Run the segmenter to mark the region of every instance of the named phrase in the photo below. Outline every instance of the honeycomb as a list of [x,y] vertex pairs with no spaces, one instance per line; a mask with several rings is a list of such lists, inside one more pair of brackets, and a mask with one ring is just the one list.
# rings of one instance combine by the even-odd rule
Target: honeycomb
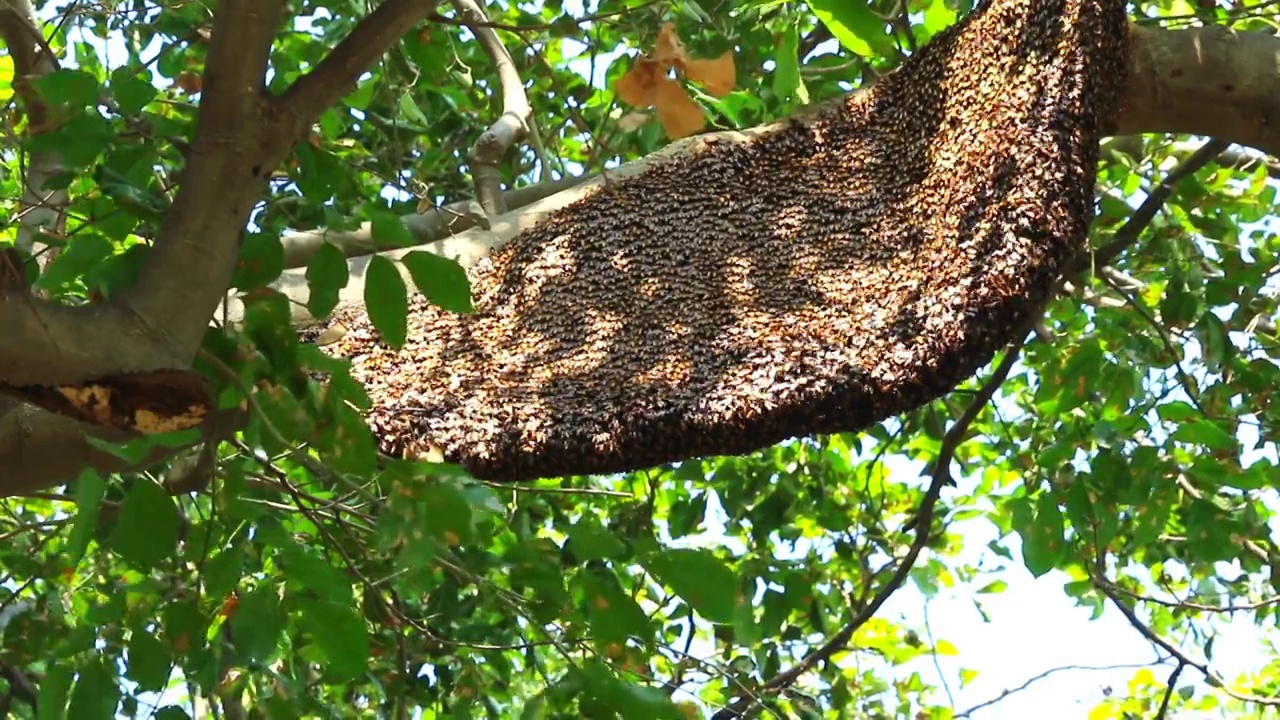
[[1040,311],[1065,263],[1082,250],[1092,215],[1099,142],[1129,70],[1129,30],[1122,0],[987,0],[868,89],[776,125],[744,142],[718,142],[611,183],[553,214],[481,263],[473,272],[474,315],[451,314],[415,299],[406,346],[397,351],[386,347],[359,308],[335,316],[350,330],[327,350],[352,359],[354,376],[366,384],[375,405],[367,417],[387,454],[416,458],[434,449],[479,477],[504,481],[629,471],[693,457],[747,453],[793,437],[859,430],[940,397],[981,368]]

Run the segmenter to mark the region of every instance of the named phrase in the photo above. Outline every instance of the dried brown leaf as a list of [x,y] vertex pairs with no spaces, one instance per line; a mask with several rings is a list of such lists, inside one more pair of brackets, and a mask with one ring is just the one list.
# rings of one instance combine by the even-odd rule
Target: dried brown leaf
[[684,46],[676,31],[674,23],[665,23],[661,29],[654,47],[653,59],[666,69],[686,60],[686,55]]
[[642,57],[615,83],[614,89],[619,98],[629,105],[643,107],[654,105],[656,101],[656,87],[658,79],[663,78],[663,74],[657,62],[649,58]]
[[722,97],[732,92],[736,84],[736,71],[731,50],[717,58],[708,60],[691,59],[684,62],[684,73],[691,80],[703,86],[708,93],[715,97]]
[[688,94],[679,82],[664,77],[657,83],[655,104],[659,119],[668,137],[673,140],[685,137],[698,132],[704,128],[706,120],[703,110]]

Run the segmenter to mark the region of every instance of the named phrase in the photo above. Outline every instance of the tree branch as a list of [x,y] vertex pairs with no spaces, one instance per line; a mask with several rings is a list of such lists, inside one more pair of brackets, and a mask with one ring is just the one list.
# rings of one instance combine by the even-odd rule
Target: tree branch
[[[106,302],[74,307],[49,302],[14,290],[0,294],[0,327],[6,328],[6,341],[0,344],[0,376],[7,385],[72,385],[129,371],[189,367],[206,330],[208,320],[227,287],[248,213],[261,194],[270,168],[284,153],[266,146],[261,112],[266,64],[284,0],[221,0],[217,6],[196,126],[182,185],[135,286]],[[0,494],[8,495],[43,488],[73,478],[87,465],[109,472],[123,468],[119,460],[93,448],[84,438],[88,432],[107,439],[124,439],[122,435],[65,418],[8,399],[0,402]]]
[[1280,155],[1280,76],[1275,59],[1280,51],[1280,38],[1259,32],[1236,32],[1221,26],[1170,30],[1133,26],[1134,65],[1123,108],[1114,124],[1115,134],[1170,133],[1208,136],[1258,149],[1273,155]]
[[1031,677],[1018,686],[1003,690],[998,696],[970,707],[965,710],[954,715],[954,720],[963,720],[970,717],[978,710],[998,704],[1010,696],[1026,690],[1034,684],[1060,672],[1075,671],[1107,671],[1129,669],[1139,669],[1162,664],[1166,660],[1161,658],[1152,663],[1126,663],[1101,666],[1075,665],[1066,665],[1052,668]]
[[1154,720],[1164,720],[1170,703],[1171,697],[1175,690],[1177,681],[1182,671],[1186,667],[1185,663],[1180,662],[1171,673],[1159,708]]
[[204,334],[207,322],[226,288],[238,249],[238,240],[251,207],[260,197],[266,178],[260,132],[261,90],[267,56],[283,0],[222,0],[216,17],[203,95],[183,184],[136,285],[109,302],[70,307],[13,291],[0,295],[0,326],[6,330],[6,341],[0,344],[0,377],[9,385],[73,385],[123,372],[188,366]]
[[151,334],[167,336],[173,353],[185,366],[199,347],[209,317],[216,308],[230,280],[243,229],[253,206],[259,201],[272,167],[280,161],[292,140],[282,147],[277,139],[269,145],[264,110],[266,69],[272,42],[281,20],[283,0],[220,0],[216,10],[195,130],[179,191],[160,228],[158,239],[136,285],[123,298]]
[[[1213,671],[1209,666],[1207,661],[1197,661],[1162,637],[1138,617],[1136,610],[1123,599],[1116,591],[1116,586],[1104,577],[1095,573],[1090,575],[1094,587],[1104,594],[1142,636],[1178,661],[1179,667],[1188,666],[1200,672],[1209,684],[1236,700],[1272,707],[1280,707],[1280,697],[1265,697],[1238,692],[1228,687],[1226,680]],[[1169,685],[1177,679],[1175,674]]]
[[451,0],[458,14],[477,39],[493,63],[498,74],[504,112],[476,141],[468,153],[468,159],[476,189],[476,197],[488,216],[493,217],[507,212],[501,191],[501,158],[515,144],[528,136],[532,110],[524,89],[524,84],[517,71],[511,56],[493,29],[486,26],[489,18],[476,0]]
[[[48,117],[44,102],[30,90],[29,78],[47,75],[58,69],[57,59],[43,36],[29,0],[9,0],[0,4],[0,34],[14,61],[14,84],[28,118],[28,132],[34,134],[47,129]],[[36,251],[36,235],[42,231],[59,237],[65,234],[66,210],[69,195],[65,189],[45,190],[45,183],[64,170],[61,159],[52,152],[33,153],[23,174],[23,194],[21,198],[15,246],[28,253]]]
[[[326,243],[334,245],[348,258],[371,254],[379,250],[372,236],[372,225],[366,221],[355,231],[335,231],[323,229],[290,233],[282,237],[285,268],[304,268],[318,249]],[[477,226],[478,219],[475,213],[469,212],[473,201],[460,201],[418,213],[411,213],[400,217],[415,240],[415,245],[423,245],[447,238]],[[502,196],[502,203],[511,210],[518,210],[530,204],[574,187],[594,177],[593,174],[543,182],[506,191]]]
[[434,10],[435,2],[431,0],[386,0],[361,21],[313,70],[297,79],[278,99],[276,107],[283,121],[294,126],[288,133],[295,136],[308,126],[328,108],[352,90],[361,75],[411,28]]
[[[762,684],[757,690],[760,696],[774,694],[794,684],[802,675],[844,648],[857,630],[874,616],[893,593],[897,591],[907,579],[919,555],[929,540],[934,510],[943,488],[951,482],[950,466],[956,451],[965,438],[971,425],[1007,378],[1027,338],[1025,331],[1017,341],[1010,345],[1000,363],[977,392],[961,417],[954,422],[944,437],[931,472],[931,481],[913,523],[916,534],[911,546],[891,577],[868,604],[823,645],[796,664]],[[747,697],[719,710],[712,716],[712,720],[728,720],[745,716],[757,703],[753,697]]]
[[1220,155],[1230,145],[1224,141],[1212,140],[1207,142],[1173,168],[1158,186],[1150,191],[1145,199],[1114,235],[1111,242],[1089,255],[1083,256],[1076,264],[1073,272],[1083,272],[1094,267],[1100,268],[1109,265],[1138,240],[1171,195],[1177,184],[1183,179],[1193,174]]

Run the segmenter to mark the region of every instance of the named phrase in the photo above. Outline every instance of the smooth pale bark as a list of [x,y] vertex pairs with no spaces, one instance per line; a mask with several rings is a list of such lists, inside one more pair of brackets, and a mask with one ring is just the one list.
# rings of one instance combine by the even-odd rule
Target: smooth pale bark
[[[340,95],[336,95],[389,45],[423,4],[413,0],[387,0],[366,20],[378,20],[337,48],[325,68],[340,83],[329,82],[318,69],[273,105],[239,89],[256,87],[261,76],[228,63],[217,75],[212,48],[206,95],[219,86],[230,87],[231,98],[203,110],[187,178],[151,265],[155,275],[144,278],[132,302],[72,309],[32,303],[29,298],[0,299],[0,324],[8,336],[0,351],[0,378],[42,384],[76,382],[121,371],[186,366],[199,340],[229,274],[235,246],[228,238],[242,229],[249,204],[257,199],[269,170],[283,157],[282,141],[295,136]],[[1280,37],[1212,28],[1183,30],[1135,29],[1135,64],[1124,106],[1110,122],[1114,134],[1183,133],[1215,137],[1280,156]],[[0,404],[0,496],[28,492],[66,481],[87,464],[106,470],[119,469],[90,450],[83,437],[89,427],[22,406]],[[596,178],[492,219],[489,230],[477,227],[455,234],[447,221],[417,237],[432,242],[421,247],[471,265],[550,213],[594,191],[603,180]],[[738,143],[770,129],[766,127],[690,138],[606,175],[612,180],[636,173],[655,163],[696,153],[709,140]],[[288,270],[276,286],[301,303],[308,297],[302,269]],[[367,257],[352,260],[352,280],[342,300],[360,302]],[[219,13],[260,14],[275,3],[223,0]],[[239,314],[238,302],[231,298],[225,309],[232,320]],[[204,277],[192,287],[193,278],[212,269],[212,277]],[[403,249],[384,254],[396,259],[410,250]],[[252,53],[241,57],[254,64],[260,59]]]

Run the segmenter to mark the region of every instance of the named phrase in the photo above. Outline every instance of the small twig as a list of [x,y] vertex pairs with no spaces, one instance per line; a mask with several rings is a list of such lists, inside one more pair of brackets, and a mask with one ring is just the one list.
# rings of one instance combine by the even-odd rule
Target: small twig
[[1280,697],[1265,697],[1237,692],[1229,688],[1226,681],[1210,669],[1207,662],[1195,660],[1158,634],[1139,618],[1135,610],[1115,590],[1113,585],[1104,578],[1093,574],[1092,579],[1094,586],[1108,598],[1142,636],[1178,661],[1180,665],[1190,666],[1201,673],[1209,684],[1236,700],[1272,707],[1280,707]]
[[971,717],[973,713],[981,709],[997,704],[1010,696],[1028,689],[1032,685],[1051,676],[1060,672],[1073,671],[1106,671],[1128,669],[1138,669],[1163,664],[1167,659],[1158,659],[1153,663],[1128,663],[1103,666],[1068,665],[1052,668],[1033,676],[1018,686],[1003,690],[998,696],[973,706],[955,715],[953,720],[960,720]]
[[1239,612],[1252,612],[1280,603],[1280,596],[1275,596],[1252,602],[1244,603],[1229,603],[1225,605],[1215,605],[1179,600],[1172,600],[1145,595],[1131,591],[1102,578],[1100,582],[1107,582],[1116,592],[1136,601],[1154,604],[1174,609],[1193,610],[1199,612],[1229,614]]
[[476,0],[451,0],[459,16],[475,36],[494,65],[499,78],[503,109],[502,115],[478,138],[468,153],[468,160],[475,185],[477,199],[487,215],[494,217],[507,211],[502,195],[500,160],[511,147],[528,136],[532,115],[532,109],[525,92],[524,84],[517,71],[511,55],[493,29],[487,26],[488,17]]
[[1166,690],[1163,696],[1161,704],[1153,720],[1163,720],[1166,716],[1171,697],[1175,689],[1177,680],[1186,665],[1182,662],[1179,662],[1171,674],[1167,682]]
[[955,706],[955,700],[945,673],[943,671],[937,650],[937,643],[933,635],[929,618],[929,600],[925,598],[923,604],[922,611],[924,627],[931,651],[930,654],[933,662],[934,668],[938,674],[949,705],[954,708]]

